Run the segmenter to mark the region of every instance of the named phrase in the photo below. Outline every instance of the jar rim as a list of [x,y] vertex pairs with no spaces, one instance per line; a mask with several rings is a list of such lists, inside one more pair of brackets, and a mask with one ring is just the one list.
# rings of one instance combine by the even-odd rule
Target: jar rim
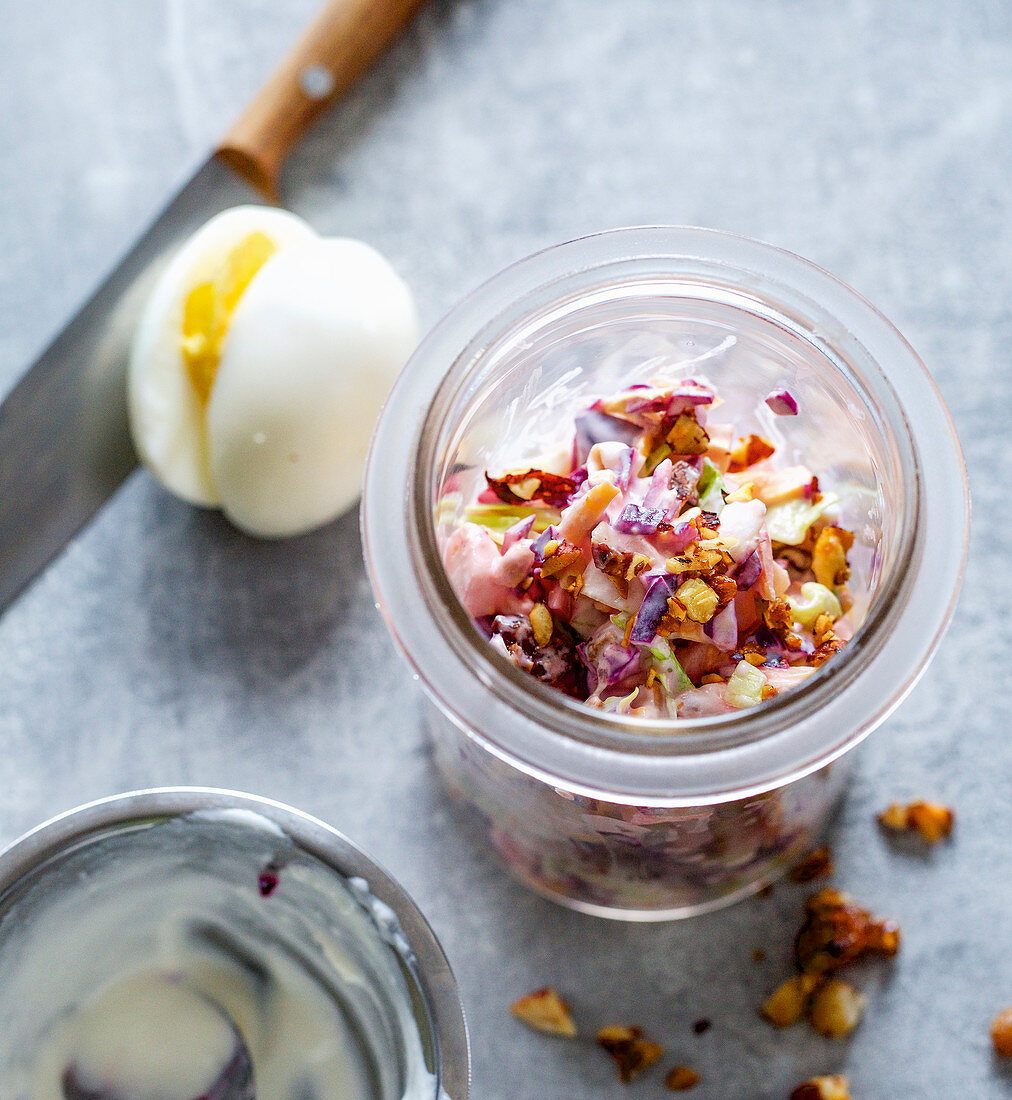
[[134,823],[149,823],[207,810],[247,810],[262,816],[281,829],[298,847],[345,878],[364,878],[371,895],[394,913],[408,947],[408,953],[391,944],[411,982],[412,1015],[424,1014],[424,1023],[432,1048],[437,1097],[467,1100],[470,1082],[470,1061],[467,1028],[453,973],[432,928],[403,887],[344,834],[323,821],[281,802],[255,795],[218,788],[179,786],[130,791],[83,804],[50,818],[0,849],[0,899],[45,863],[81,842]]
[[[965,559],[968,516],[965,470],[951,421],[929,373],[897,330],[864,298],[819,267],[782,249],[715,230],[681,227],[643,227],[609,231],[548,248],[505,269],[458,304],[421,344],[396,385],[376,431],[367,471],[362,530],[371,577],[390,628],[436,702],[489,748],[532,774],[596,793],[626,772],[624,788],[642,798],[665,772],[665,805],[680,792],[695,802],[711,783],[699,774],[698,762],[738,756],[738,767],[721,767],[709,796],[740,797],[743,790],[766,789],[816,769],[849,748],[896,707],[921,672],[951,616]],[[901,528],[904,545],[864,621],[844,650],[798,687],[758,707],[703,719],[646,719],[598,712],[527,676],[487,645],[451,589],[436,548],[429,479],[441,415],[498,335],[565,282],[586,288],[595,276],[636,265],[661,277],[726,278],[775,311],[779,321],[798,320],[804,337],[818,333],[825,347],[844,359],[875,400],[886,405],[886,420],[898,437],[914,491],[905,495],[912,512]],[[390,522],[383,524],[383,539],[402,533],[420,595],[426,623],[484,690],[480,703],[419,647],[425,639],[392,614],[391,567],[374,554],[379,485],[401,474],[407,489],[398,531]],[[820,745],[810,744],[841,696],[852,697],[854,685],[903,636],[908,653],[897,684],[880,686],[851,721],[837,721]],[[918,635],[911,632],[911,601],[923,596],[925,558],[937,568],[944,560],[953,586],[947,600],[941,580],[941,606],[920,609]],[[424,408],[424,420],[409,442],[402,430],[399,446],[391,442],[390,424],[402,427],[407,407]],[[939,531],[939,491],[962,504],[962,522]],[[510,711],[514,721],[489,733],[482,723],[493,701]],[[579,751],[543,751],[560,737],[587,750],[578,762]],[[641,757],[656,773],[649,782],[644,767],[628,767]],[[778,740],[798,744],[771,752]]]

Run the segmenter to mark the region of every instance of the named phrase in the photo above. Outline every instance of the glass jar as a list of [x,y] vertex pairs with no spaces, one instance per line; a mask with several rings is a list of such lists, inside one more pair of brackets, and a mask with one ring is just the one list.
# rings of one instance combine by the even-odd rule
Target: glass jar
[[321,822],[275,802],[229,791],[175,788],[134,792],[81,807],[41,826],[0,854],[0,964],[6,977],[0,992],[0,1094],[69,1096],[174,1095],[357,1097],[396,1100],[465,1100],[470,1080],[466,1028],[450,968],[427,923],[403,890],[346,838]]
[[[868,302],[827,273],[790,253],[747,239],[693,227],[616,230],[545,250],[503,271],[457,306],[422,342],[388,399],[374,437],[363,496],[363,534],[368,570],[386,623],[428,695],[437,763],[451,791],[471,807],[513,874],[556,901],[598,915],[649,921],[681,917],[719,907],[762,887],[814,842],[843,790],[848,753],[897,706],[921,674],[951,616],[965,561],[968,532],[968,494],[960,448],[943,401],[910,345]],[[852,641],[797,688],[748,710],[694,720],[650,720],[594,710],[522,673],[485,641],[454,594],[441,563],[437,525],[453,520],[487,471],[521,467],[523,457],[564,438],[587,399],[643,381],[660,370],[673,379],[703,372],[724,400],[739,433],[773,434],[779,453],[816,471],[822,490],[840,493],[839,522],[855,532],[851,580],[861,620]],[[786,386],[801,406],[801,416],[765,419],[763,397]],[[450,477],[459,497],[445,492]]]

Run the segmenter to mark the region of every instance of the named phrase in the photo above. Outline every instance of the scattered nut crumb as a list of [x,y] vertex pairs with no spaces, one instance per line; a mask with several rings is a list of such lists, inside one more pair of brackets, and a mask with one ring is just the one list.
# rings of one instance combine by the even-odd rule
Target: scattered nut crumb
[[821,977],[813,974],[798,974],[787,979],[769,996],[760,1009],[763,1016],[776,1027],[780,1028],[789,1026],[799,1021],[805,1013],[809,998],[821,982]]
[[701,1080],[700,1075],[687,1066],[676,1066],[670,1070],[665,1079],[665,1086],[672,1091],[684,1091],[695,1087]]
[[796,962],[800,971],[810,973],[828,973],[847,965],[869,953],[893,956],[899,949],[900,929],[894,920],[876,918],[853,902],[848,895],[831,888],[825,888],[810,897],[806,903],[806,919],[796,938],[795,945]]
[[995,1052],[999,1056],[1012,1058],[1012,1005],[997,1014],[990,1025],[990,1032]]
[[620,1079],[625,1083],[657,1062],[663,1056],[663,1048],[658,1044],[642,1038],[643,1033],[642,1028],[634,1026],[612,1025],[601,1028],[597,1035],[597,1042],[609,1053],[616,1063]]
[[894,803],[878,815],[878,821],[883,827],[895,831],[915,831],[929,844],[937,843],[941,838],[950,836],[954,823],[954,813],[952,809],[938,803],[923,801],[916,801],[905,805]]
[[814,1077],[798,1086],[791,1093],[790,1100],[851,1100],[847,1078],[841,1075]]
[[754,948],[751,954],[752,961],[756,963],[761,963],[765,961],[766,957],[766,952],[761,948]]
[[809,1017],[813,1029],[827,1038],[840,1039],[850,1034],[861,1020],[866,1002],[865,997],[847,982],[837,978],[830,978],[816,990],[812,998],[809,1010]]
[[710,1029],[713,1023],[707,1018],[702,1018],[695,1021],[692,1026],[693,1032],[698,1035],[702,1035]]
[[824,845],[813,850],[790,869],[789,877],[792,882],[802,884],[833,873],[834,869],[830,848]]
[[511,1012],[524,1023],[538,1031],[570,1038],[577,1036],[577,1029],[568,1005],[553,988],[546,987],[521,997],[511,1005]]

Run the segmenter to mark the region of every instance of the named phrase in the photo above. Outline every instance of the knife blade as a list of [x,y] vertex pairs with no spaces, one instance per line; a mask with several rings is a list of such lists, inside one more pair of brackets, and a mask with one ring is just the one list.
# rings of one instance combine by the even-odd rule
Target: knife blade
[[103,505],[138,463],[129,434],[126,394],[126,368],[135,325],[156,276],[178,246],[215,213],[240,203],[277,199],[278,179],[285,157],[316,117],[358,79],[419,7],[423,0],[331,0],[213,153],[127,253],[0,404],[0,614]]

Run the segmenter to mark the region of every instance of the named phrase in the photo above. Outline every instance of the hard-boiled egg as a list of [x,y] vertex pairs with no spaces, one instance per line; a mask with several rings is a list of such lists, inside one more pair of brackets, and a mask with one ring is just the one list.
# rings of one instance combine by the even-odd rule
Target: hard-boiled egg
[[139,456],[171,491],[193,503],[220,507],[237,526],[253,534],[272,538],[299,533],[330,520],[356,500],[371,429],[388,389],[417,342],[417,321],[410,291],[378,252],[357,240],[319,238],[301,219],[280,210],[250,206],[231,209],[208,222],[183,248],[159,280],[138,326],[129,369],[129,401],[132,431]]

